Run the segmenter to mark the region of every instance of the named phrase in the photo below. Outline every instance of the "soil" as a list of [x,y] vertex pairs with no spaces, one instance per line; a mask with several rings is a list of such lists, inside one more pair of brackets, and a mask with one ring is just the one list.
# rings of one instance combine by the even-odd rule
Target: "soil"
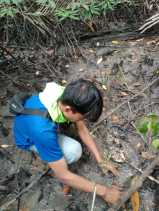
[[[1,131],[0,136],[0,164],[1,168],[0,175],[0,203],[1,205],[15,198],[18,193],[29,185],[34,177],[46,171],[46,166],[34,157],[31,153],[18,150],[15,146],[12,134],[12,122],[13,118],[8,111],[7,104],[10,98],[19,91],[38,92],[44,88],[47,81],[55,81],[64,85],[74,79],[82,77],[93,80],[102,91],[105,105],[101,119],[113,109],[148,86],[150,82],[159,77],[159,37],[152,36],[138,39],[116,39],[115,38],[109,40],[94,38],[82,42],[73,48],[74,57],[69,57],[64,47],[60,47],[56,52],[54,48],[43,47],[39,46],[35,48],[23,48],[16,46],[9,46],[1,51],[0,63],[1,67],[0,72],[0,127]],[[110,173],[103,175],[94,160],[84,147],[84,152],[83,156],[79,162],[70,167],[75,172],[78,174],[100,183],[109,185],[114,184],[122,185],[126,189],[130,184],[130,179],[136,174],[140,174],[134,167],[144,169],[149,163],[155,155],[155,151],[149,150],[141,135],[136,132],[135,124],[138,119],[146,114],[153,112],[159,114],[158,104],[159,102],[159,83],[155,83],[141,94],[123,105],[101,123],[92,135],[103,153],[112,160],[119,169],[120,175],[116,178]],[[12,211],[87,211],[91,210],[92,198],[92,194],[85,193],[72,189],[68,196],[64,196],[60,183],[54,178],[46,174],[39,179],[36,184],[9,206],[5,210]],[[159,185],[154,182],[147,179],[139,191],[140,197],[140,211],[155,211],[159,210],[159,199],[157,199],[159,191]],[[94,211],[106,211],[109,206],[96,196]],[[159,181],[159,167],[156,168],[152,175]],[[132,210],[132,206],[129,200],[122,210]],[[91,131],[93,126],[89,125]]]

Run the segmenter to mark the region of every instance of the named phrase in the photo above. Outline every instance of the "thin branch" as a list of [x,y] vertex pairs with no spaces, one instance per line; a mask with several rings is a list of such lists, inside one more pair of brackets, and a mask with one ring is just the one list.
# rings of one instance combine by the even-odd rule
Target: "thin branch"
[[142,25],[139,29],[140,33],[142,34],[143,33],[150,28],[158,23],[159,23],[159,14],[158,13],[154,15],[147,19],[145,24]]
[[47,172],[47,171],[40,173],[36,176],[35,177],[27,187],[25,188],[20,192],[11,200],[5,203],[0,207],[0,211],[5,211],[8,207],[9,206],[15,202],[21,195],[28,191],[42,178]]
[[[152,27],[158,23],[159,23],[159,18],[153,21],[152,19],[152,21],[147,23],[146,25],[145,23],[144,29],[140,32],[141,34],[148,30],[148,29]],[[149,26],[146,26],[147,25]]]
[[[158,184],[159,184],[159,180],[158,180],[152,176],[148,176],[147,178],[152,181]],[[139,172],[142,173],[144,172],[139,168],[135,166],[130,163],[127,164],[129,165]]]
[[9,50],[6,50],[8,49],[2,46],[0,46],[1,49],[9,55],[17,62],[17,58],[15,57],[14,56],[12,53],[11,54]]
[[145,179],[151,174],[154,169],[157,164],[158,166],[159,160],[159,154],[156,155],[156,156],[149,166],[145,169],[141,175],[142,176],[137,176],[134,178],[132,183],[130,187],[123,195],[123,196],[116,205],[112,206],[112,208],[109,208],[108,211],[118,211],[131,196],[132,194],[140,188],[141,188]]
[[150,83],[142,90],[136,94],[120,104],[115,108],[109,112],[100,120],[95,124],[91,131],[92,134],[98,129],[99,125],[109,117],[115,112],[120,109],[123,105],[128,104],[128,102],[143,94],[143,93],[153,85],[158,82],[159,82],[159,78],[154,79],[151,83]]

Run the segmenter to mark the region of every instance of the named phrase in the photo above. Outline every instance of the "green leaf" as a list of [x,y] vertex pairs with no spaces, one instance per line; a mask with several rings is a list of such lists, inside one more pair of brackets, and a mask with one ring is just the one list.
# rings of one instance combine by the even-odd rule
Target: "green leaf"
[[152,121],[150,128],[152,132],[153,137],[154,136],[157,136],[159,132],[159,123],[153,123]]
[[0,0],[0,4],[13,5],[11,4],[19,5],[20,3],[24,3],[25,0]]
[[0,3],[3,4],[11,4],[11,1],[9,0],[0,0]]
[[146,134],[148,131],[148,124],[149,122],[147,118],[143,118],[142,120],[138,121],[137,125],[136,126],[138,131],[144,135],[146,135]]
[[139,121],[138,122],[136,126],[139,132],[143,134],[144,135],[146,135],[148,131],[152,134],[152,137],[154,137],[158,135],[159,133],[159,118],[156,114],[152,113],[152,114],[147,115],[147,117],[145,117]]
[[156,149],[159,149],[159,139],[154,139],[152,142],[152,147]]
[[155,113],[152,113],[147,116],[151,122],[157,122],[159,118],[158,117]]
[[14,16],[15,18],[15,15],[20,11],[18,9],[11,7],[8,7],[4,8],[0,8],[0,17],[3,17],[8,16],[9,18],[9,16],[13,18]]
[[159,119],[157,115],[153,113],[151,115],[150,113],[147,117],[149,122],[148,127],[152,134],[152,136],[156,136],[159,132]]
[[89,11],[89,6],[85,4],[83,4],[82,7],[87,11]]
[[44,14],[40,11],[36,11],[32,13],[28,13],[28,15],[39,17],[43,15]]
[[79,2],[74,2],[70,5],[68,5],[68,9],[77,10],[78,9],[79,10],[81,6],[81,3]]
[[40,5],[48,8],[55,9],[56,5],[55,1],[53,0],[36,0],[36,3]]
[[77,15],[78,10],[77,12],[76,10],[74,11],[66,9],[57,9],[55,12],[55,13],[59,19],[59,21],[64,21],[62,20],[68,19],[79,20],[78,16]]

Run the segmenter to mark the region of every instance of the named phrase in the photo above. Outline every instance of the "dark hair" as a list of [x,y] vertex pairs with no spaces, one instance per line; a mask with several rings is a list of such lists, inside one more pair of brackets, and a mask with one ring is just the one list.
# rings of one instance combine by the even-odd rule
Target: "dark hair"
[[97,120],[101,114],[103,106],[103,100],[100,92],[98,89],[91,81],[82,79],[77,79],[79,80],[74,81],[67,85],[62,95],[59,99],[62,103],[70,106],[73,110],[78,112],[85,116],[89,121],[93,122],[97,121]]

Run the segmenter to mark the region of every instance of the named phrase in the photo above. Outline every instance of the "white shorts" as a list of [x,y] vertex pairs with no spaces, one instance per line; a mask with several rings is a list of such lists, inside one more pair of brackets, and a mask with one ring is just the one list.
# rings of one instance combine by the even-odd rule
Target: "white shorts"
[[[70,164],[79,160],[82,154],[82,148],[80,143],[74,139],[69,137],[62,134],[59,134],[58,137],[58,141],[61,148],[63,152],[64,156],[65,159],[68,164]],[[33,151],[38,154],[38,151],[35,145],[32,145],[30,148],[31,151]]]

